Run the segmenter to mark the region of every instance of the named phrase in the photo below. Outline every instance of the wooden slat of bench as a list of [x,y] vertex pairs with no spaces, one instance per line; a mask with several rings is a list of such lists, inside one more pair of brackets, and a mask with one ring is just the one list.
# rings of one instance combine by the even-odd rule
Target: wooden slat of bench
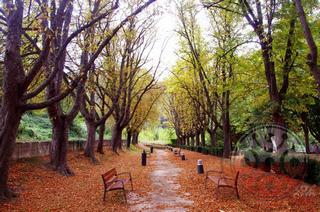
[[223,186],[234,187],[226,182],[228,181],[225,181],[222,177],[219,181],[218,186]]
[[117,174],[117,172],[115,168],[114,168],[110,170],[104,174],[102,176],[105,182],[106,180],[106,182],[109,181],[114,178]]
[[217,184],[218,184],[219,180],[221,177],[219,176],[208,176],[208,180],[209,179]]
[[[125,184],[129,182],[130,180],[131,184],[131,189],[133,190],[132,180],[130,172],[124,172],[127,173],[129,176],[129,178],[118,178],[118,174],[115,168],[112,168],[112,169],[108,171],[104,174],[102,176],[104,184],[104,194],[103,199],[105,202],[106,194],[109,191],[118,190],[122,190],[126,201]],[[125,173],[120,173],[120,175],[123,174]]]
[[110,191],[115,190],[124,189],[124,187],[121,181],[118,181],[113,183],[109,186],[108,186],[107,190]]
[[208,178],[210,180],[217,184],[218,188],[221,187],[226,187],[233,188],[235,191],[238,199],[240,199],[239,193],[238,190],[238,185],[239,171],[238,171],[235,177],[236,178],[233,178],[227,177],[223,175],[219,176],[213,175],[209,176],[207,171],[207,174],[206,180],[205,182],[205,186]]

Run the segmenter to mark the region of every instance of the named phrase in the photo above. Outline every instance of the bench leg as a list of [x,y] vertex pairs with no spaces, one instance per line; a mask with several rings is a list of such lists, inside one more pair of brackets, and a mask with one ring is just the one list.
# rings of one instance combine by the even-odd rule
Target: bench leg
[[127,203],[126,193],[125,189],[123,189],[124,199],[125,197],[125,202]]
[[205,190],[207,187],[207,179],[209,178],[205,178]]
[[217,196],[220,186],[219,185],[215,188],[214,192]]
[[239,188],[235,187],[237,198],[240,199],[239,192],[238,193],[238,189]]
[[106,194],[106,190],[104,190],[103,202],[104,201],[105,201]]

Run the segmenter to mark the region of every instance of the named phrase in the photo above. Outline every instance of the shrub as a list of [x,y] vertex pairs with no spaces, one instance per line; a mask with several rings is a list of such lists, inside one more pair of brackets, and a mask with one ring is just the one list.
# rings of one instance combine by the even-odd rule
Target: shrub
[[200,153],[202,152],[202,146],[197,146],[196,149],[197,152]]
[[264,171],[269,172],[271,171],[272,166],[275,162],[274,157],[273,159],[271,155],[270,157],[266,158],[264,162]]
[[255,168],[257,168],[259,165],[260,161],[258,153],[254,150],[248,150],[244,152],[244,159],[246,164]]
[[171,142],[172,146],[176,146],[177,144],[177,139],[171,139]]
[[209,154],[216,156],[217,156],[221,157],[223,154],[223,147],[210,147],[209,150]]
[[209,148],[207,147],[202,147],[202,153],[205,154],[209,154]]
[[306,169],[306,173],[305,178],[304,177],[305,182],[312,184],[320,185],[320,161],[318,161],[314,159],[309,159],[307,165]]

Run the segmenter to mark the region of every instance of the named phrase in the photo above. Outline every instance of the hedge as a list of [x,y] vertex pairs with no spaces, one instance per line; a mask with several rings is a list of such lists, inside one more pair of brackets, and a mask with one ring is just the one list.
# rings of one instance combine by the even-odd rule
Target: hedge
[[208,154],[216,156],[222,157],[223,153],[223,147],[219,147],[205,146],[192,146],[183,145],[179,146],[183,149],[186,149],[190,151],[195,151],[199,153]]
[[276,173],[281,174],[287,175],[293,178],[302,179],[306,182],[312,184],[320,185],[320,161],[310,158],[306,155],[302,154],[290,154],[287,152],[280,154],[252,150],[248,150],[244,152],[244,156],[246,164],[252,167],[257,168],[261,168],[266,171],[270,171],[271,167]]

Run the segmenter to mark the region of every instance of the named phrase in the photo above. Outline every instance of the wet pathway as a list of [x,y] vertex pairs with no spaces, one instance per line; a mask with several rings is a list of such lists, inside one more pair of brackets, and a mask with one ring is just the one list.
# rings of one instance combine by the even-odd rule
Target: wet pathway
[[152,189],[145,198],[140,197],[132,195],[130,199],[131,206],[130,209],[132,211],[176,211],[182,212],[187,211],[187,207],[193,203],[193,202],[184,197],[189,194],[179,192],[180,185],[177,181],[177,177],[181,174],[182,169],[177,167],[167,159],[169,153],[163,150],[156,150],[152,157],[156,157],[156,159],[152,161],[150,165],[154,166],[154,171],[150,173],[150,177],[152,184]]

